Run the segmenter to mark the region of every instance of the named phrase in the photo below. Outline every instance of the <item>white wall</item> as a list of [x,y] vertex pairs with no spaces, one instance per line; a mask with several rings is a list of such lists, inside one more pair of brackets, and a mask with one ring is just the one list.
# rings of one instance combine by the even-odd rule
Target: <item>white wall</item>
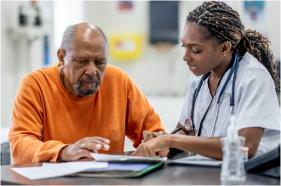
[[[42,8],[42,14],[43,24],[41,28],[31,28],[27,30],[20,28],[18,24],[18,7],[21,5],[29,5],[30,1],[2,1],[1,4],[1,126],[10,126],[10,115],[12,112],[15,96],[21,79],[31,72],[35,70],[43,67],[43,37],[46,33],[50,36],[49,45],[53,46],[52,32],[53,28],[52,21],[53,23],[52,5],[53,1],[38,2],[38,6]],[[50,55],[53,55],[53,50],[50,50]]]
[[[184,51],[179,45],[170,52],[168,51],[160,51],[155,47],[150,45],[148,40],[149,28],[149,1],[139,1],[135,3],[136,11],[132,13],[118,13],[114,8],[115,2],[107,1],[103,2],[95,1],[87,1],[85,7],[85,17],[86,21],[99,26],[109,35],[113,33],[129,33],[133,34],[137,33],[144,36],[143,41],[142,54],[138,60],[128,62],[116,61],[109,57],[108,63],[118,66],[129,75],[146,95],[186,95],[187,89],[188,79],[191,73],[190,73],[186,64],[182,59]],[[184,23],[184,19],[181,18],[181,22]]]
[[[130,75],[140,88],[146,95],[178,95],[182,96],[186,94],[188,81],[190,74],[188,68],[182,59],[184,51],[179,45],[175,46],[170,52],[166,51],[161,51],[156,47],[150,45],[148,41],[149,19],[149,1],[144,1],[136,2],[136,11],[132,14],[119,14],[115,11],[114,6],[116,2],[106,1],[86,1],[84,4],[85,11],[84,20],[99,26],[109,35],[112,33],[129,33],[136,32],[144,35],[142,55],[138,60],[131,62],[118,62],[110,58],[109,63],[119,67]],[[11,29],[16,27],[18,13],[18,5],[30,3],[25,1],[2,1],[1,4],[1,126],[9,126],[9,116],[12,111],[15,95],[21,79],[31,71],[42,67],[43,54],[42,41],[40,39],[33,41],[28,52],[26,40],[23,36],[19,41],[12,38]],[[268,37],[272,44],[271,48],[275,56],[275,60],[280,60],[280,1],[266,1],[267,6],[266,10],[268,14],[267,22],[262,25],[245,24],[245,28],[255,29]],[[53,1],[39,1],[38,3],[44,12],[45,18],[45,24],[42,33],[49,33],[52,38],[55,27],[53,28],[54,23],[53,18]],[[185,1],[180,3],[180,15],[179,13],[180,33],[185,22],[185,18],[187,14],[199,5],[204,1]],[[56,50],[53,40],[51,40],[51,64],[57,63]],[[231,6],[241,14],[243,1],[228,2]],[[69,11],[64,14],[75,13],[75,11]]]
[[[54,31],[54,50],[56,51],[60,48],[62,37],[62,35],[64,31],[69,25],[76,24],[80,23],[84,21],[84,12],[83,14],[84,8],[84,2],[82,1],[72,1],[68,2],[62,1],[54,1],[53,3],[54,13],[54,17],[53,22],[54,28],[53,33]],[[57,55],[53,55],[53,63],[54,63],[58,62]]]
[[[89,1],[85,3],[85,17],[86,21],[99,26],[109,35],[113,33],[139,33],[145,36],[143,42],[143,51],[141,57],[135,61],[127,62],[117,61],[111,58],[109,58],[108,62],[119,67],[123,70],[128,73],[146,95],[185,95],[187,91],[187,85],[189,77],[191,73],[182,59],[184,52],[183,48],[180,47],[181,44],[177,45],[170,51],[161,52],[155,47],[148,43],[149,21],[149,1],[140,1],[136,2],[136,11],[133,13],[118,13],[114,8],[116,2],[106,1],[102,2],[98,1]],[[280,1],[268,2],[267,0],[266,5],[266,10],[268,18],[266,23],[262,25],[256,24],[244,24],[245,28],[255,29],[266,36],[271,42],[271,48],[275,56],[275,60],[280,60]],[[180,34],[184,25],[186,16],[195,8],[203,3],[203,1],[184,1],[180,3],[179,19],[180,27]],[[241,16],[242,13],[243,1],[228,2],[228,4],[238,11]]]
[[9,28],[15,26],[11,23],[16,22],[16,15],[12,16],[10,12],[17,11],[17,7],[19,4],[19,2],[13,2],[13,4],[6,2],[1,2],[1,126],[5,126],[9,125],[9,115],[11,114],[13,106],[13,102],[16,92],[18,84],[17,80],[19,76],[18,75],[19,70],[15,62],[17,57],[15,54],[16,49],[15,48],[15,43],[12,39],[9,33],[10,32]]
[[265,1],[265,7],[266,17],[267,15],[266,21],[262,24],[257,24],[245,22],[245,20],[243,20],[243,1],[229,1],[231,2],[227,2],[233,9],[237,10],[241,18],[243,25],[244,23],[245,30],[249,29],[254,30],[261,33],[263,35],[269,39],[267,40],[271,41],[271,43],[270,47],[274,55],[274,59],[280,61],[280,1]]

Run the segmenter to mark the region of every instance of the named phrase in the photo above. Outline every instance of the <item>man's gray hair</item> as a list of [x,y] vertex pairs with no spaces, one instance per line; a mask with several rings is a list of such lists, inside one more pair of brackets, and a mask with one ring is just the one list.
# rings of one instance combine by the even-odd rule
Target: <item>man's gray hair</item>
[[[67,52],[75,49],[75,47],[73,43],[73,40],[77,30],[77,24],[73,24],[73,25],[68,26],[64,32],[62,38],[62,40],[60,48],[64,50],[67,54]],[[108,38],[102,29],[95,25],[95,26],[102,34],[106,42],[106,53],[108,54],[109,45],[109,41]]]
[[101,28],[95,25],[102,34],[106,42],[106,52],[108,56],[109,46],[109,41],[107,36]]
[[73,40],[77,30],[77,25],[75,24],[76,25],[71,25],[67,27],[63,34],[62,39],[61,45],[60,48],[64,50],[66,52],[70,51],[75,49],[75,48],[72,42],[73,42]]

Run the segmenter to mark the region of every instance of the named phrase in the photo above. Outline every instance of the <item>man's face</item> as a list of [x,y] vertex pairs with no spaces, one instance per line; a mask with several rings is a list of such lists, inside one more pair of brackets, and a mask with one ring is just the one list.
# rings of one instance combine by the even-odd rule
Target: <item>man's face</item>
[[106,42],[101,33],[96,29],[89,29],[77,30],[74,40],[73,39],[74,48],[72,51],[68,51],[65,55],[64,60],[64,66],[63,70],[66,87],[70,92],[76,96],[88,96],[92,95],[97,92],[102,81],[104,76],[107,64]]

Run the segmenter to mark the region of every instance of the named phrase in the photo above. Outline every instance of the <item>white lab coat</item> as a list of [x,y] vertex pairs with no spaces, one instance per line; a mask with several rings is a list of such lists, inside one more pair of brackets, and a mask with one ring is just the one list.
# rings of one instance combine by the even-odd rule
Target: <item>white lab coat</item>
[[[265,67],[255,58],[247,52],[240,61],[235,84],[235,104],[233,112],[235,113],[236,119],[236,125],[238,130],[250,127],[260,127],[265,129],[256,156],[258,156],[275,148],[280,144],[280,114],[278,101],[273,80]],[[230,112],[230,101],[232,89],[232,84],[233,74],[222,96],[217,121],[215,126],[214,137],[227,136],[227,128],[229,124]],[[194,111],[194,123],[197,130],[199,130],[200,122],[210,103],[212,98],[208,86],[208,77],[203,83],[197,98]],[[230,68],[223,77],[216,93],[213,103],[210,108],[203,123],[201,134],[202,137],[210,137],[216,113],[217,103],[218,96],[228,76]],[[192,74],[189,81],[188,90],[184,103],[179,121],[180,125],[184,125],[185,120],[190,117],[191,113],[193,95],[195,90],[200,82],[201,76],[196,76]]]

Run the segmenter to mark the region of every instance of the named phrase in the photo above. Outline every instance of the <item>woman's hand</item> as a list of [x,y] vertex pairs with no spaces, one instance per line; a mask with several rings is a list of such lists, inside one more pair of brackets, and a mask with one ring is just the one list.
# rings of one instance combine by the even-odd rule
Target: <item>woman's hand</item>
[[158,152],[166,152],[169,150],[170,146],[170,134],[164,134],[166,135],[161,135],[150,140],[142,143],[143,144],[140,144],[136,150],[132,155],[133,156],[134,156],[153,157],[158,156]]
[[[169,133],[163,132],[165,131],[153,132],[147,132],[146,130],[144,131],[143,132],[143,136],[144,140],[143,138],[142,143],[146,142],[150,140],[159,136],[165,135]],[[167,150],[159,152],[158,151],[157,155],[162,157],[166,157],[168,155],[169,151],[170,150]]]
[[143,136],[144,140],[143,138],[142,143],[146,142],[156,137],[163,135],[167,134],[169,134],[163,131],[155,132],[149,132],[145,130],[143,132]]

